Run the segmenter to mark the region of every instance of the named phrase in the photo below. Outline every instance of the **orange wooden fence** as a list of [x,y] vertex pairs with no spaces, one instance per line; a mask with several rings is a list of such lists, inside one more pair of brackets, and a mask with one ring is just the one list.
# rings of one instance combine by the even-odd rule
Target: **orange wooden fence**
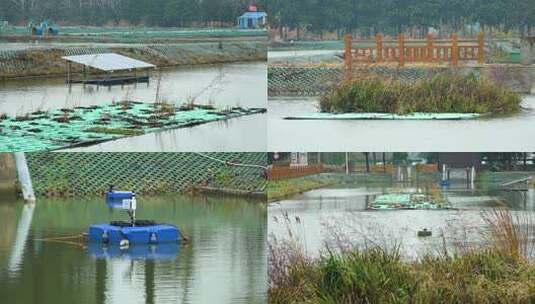
[[[380,164],[374,165],[376,164],[370,164],[369,167],[369,172],[372,173],[392,173],[394,168],[395,167],[391,164],[386,164],[384,165]],[[365,164],[360,163],[358,164],[352,164],[350,168],[352,172],[359,172],[363,173],[367,170]]]
[[275,166],[267,170],[267,176],[268,180],[279,180],[300,177],[317,174],[323,172],[323,165],[311,165],[309,166],[292,167],[286,166]]
[[[324,165],[311,165],[309,166],[294,167],[284,166],[275,166],[267,170],[267,176],[268,180],[279,180],[302,177],[321,173],[325,171]],[[370,164],[369,168],[371,173],[386,173],[391,174],[394,172],[395,166],[391,164],[382,165],[380,164],[376,165]],[[418,164],[416,167],[416,171],[420,173],[433,173],[438,172],[437,164]],[[366,166],[363,164],[351,164],[351,172],[366,172]],[[333,167],[326,170],[329,171],[333,171]]]
[[420,173],[434,173],[438,172],[438,165],[436,164],[417,164],[416,167],[416,171]]
[[396,62],[402,67],[405,63],[416,62],[449,62],[456,67],[460,61],[476,61],[481,64],[484,63],[485,54],[484,47],[484,33],[479,33],[477,39],[459,39],[454,32],[449,40],[441,39],[433,39],[432,35],[428,35],[425,40],[406,40],[403,34],[398,35],[397,40],[384,41],[382,34],[376,34],[375,45],[367,47],[362,46],[358,46],[358,42],[352,42],[352,36],[348,34],[344,38],[345,47],[344,52],[346,71],[351,73],[354,64],[370,63],[377,62]]

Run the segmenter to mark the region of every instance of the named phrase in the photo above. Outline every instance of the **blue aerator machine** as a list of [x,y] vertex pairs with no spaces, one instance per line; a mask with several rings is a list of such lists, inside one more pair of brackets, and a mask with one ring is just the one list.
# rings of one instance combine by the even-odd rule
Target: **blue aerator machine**
[[89,227],[88,237],[90,242],[108,244],[116,244],[122,246],[141,244],[141,245],[167,243],[178,243],[181,239],[181,235],[179,230],[176,226],[168,224],[158,224],[151,220],[136,220],[136,213],[137,204],[135,192],[130,191],[115,191],[111,185],[105,195],[107,206],[114,209],[121,209],[126,211],[130,217],[130,221],[113,221],[110,223],[94,224]]

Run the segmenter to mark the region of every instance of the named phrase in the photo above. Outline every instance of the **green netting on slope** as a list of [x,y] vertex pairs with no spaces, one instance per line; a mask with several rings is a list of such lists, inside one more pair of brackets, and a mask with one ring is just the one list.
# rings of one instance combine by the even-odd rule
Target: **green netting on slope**
[[330,113],[312,113],[285,117],[285,119],[292,120],[458,120],[475,119],[480,117],[483,115],[476,113],[424,113],[416,112],[414,113],[399,115],[401,114],[379,113],[342,113],[338,114]]
[[10,77],[22,75],[35,75],[41,73],[45,74],[66,73],[66,66],[65,61],[60,57],[65,56],[78,55],[95,54],[112,52],[111,48],[101,47],[53,47],[51,48],[19,49],[10,49],[0,50],[0,76],[5,76]]
[[[47,48],[23,49],[0,49],[0,76],[39,75],[43,74],[66,73],[66,66],[62,56],[94,54],[116,52],[125,56],[152,63],[159,66],[204,64],[209,63],[242,61],[251,60],[260,60],[266,56],[266,47],[265,43],[250,41],[242,41],[240,42],[222,42],[221,44],[213,42],[154,44],[116,45],[88,47],[84,46],[64,46],[58,45]],[[75,71],[77,66],[72,66]]]
[[[319,95],[330,89],[341,82],[343,76],[343,72],[342,68],[315,67],[268,67],[268,89],[270,96],[312,96]],[[415,81],[429,77],[433,69],[417,68],[410,68],[398,69],[394,68],[377,66],[361,69],[355,69],[354,75],[365,74],[375,74],[380,76],[399,79],[405,81]]]
[[343,74],[341,69],[337,68],[315,68],[281,67],[268,67],[268,91],[270,96],[308,96],[319,95],[328,90],[341,81]]
[[392,193],[390,194],[384,194],[379,196],[369,205],[368,209],[379,210],[411,209],[449,209],[451,208],[447,202],[435,202],[429,197],[424,194],[414,193]]
[[256,42],[243,41],[241,42],[225,42],[219,43],[207,42],[170,44],[155,44],[147,45],[142,49],[148,52],[152,52],[160,56],[179,64],[211,63],[220,62],[251,60],[256,60],[266,56],[266,45],[262,43]]
[[26,51],[22,50],[0,50],[0,71],[3,74],[15,74],[19,71],[24,71],[32,69],[33,65],[31,61],[27,60],[25,55]]
[[193,153],[51,153],[35,152],[26,154],[35,191],[38,196],[68,196],[101,195],[107,188],[109,184],[114,185],[116,189],[136,191],[141,194],[156,194],[168,192],[181,192],[192,186],[204,185],[216,188],[256,192],[265,192],[266,183],[264,170],[259,167],[230,166],[206,157],[212,157],[227,162],[266,166],[267,158],[265,153],[205,153],[201,154]]
[[226,120],[237,117],[265,112],[265,109],[252,108],[248,109],[237,107],[221,110],[205,106],[180,106],[133,102],[122,102],[117,104],[110,104],[101,106],[79,107],[72,109],[61,109],[48,112],[39,111],[23,116],[0,119],[0,151],[7,152],[25,151],[25,152],[60,149],[85,144],[97,143],[124,137],[138,135],[170,129],[182,128],[215,121]]

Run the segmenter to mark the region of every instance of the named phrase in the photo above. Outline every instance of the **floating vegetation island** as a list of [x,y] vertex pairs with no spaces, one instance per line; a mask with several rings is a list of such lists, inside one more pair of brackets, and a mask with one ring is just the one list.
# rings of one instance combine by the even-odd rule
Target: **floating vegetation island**
[[16,117],[0,116],[0,152],[55,150],[78,146],[93,144],[129,136],[135,136],[170,129],[190,127],[197,125],[215,121],[227,120],[232,118],[266,112],[265,108],[247,108],[235,107],[223,109],[216,109],[211,106],[206,106],[189,104],[178,106],[166,103],[146,103],[126,101],[122,102],[104,105],[55,110],[46,112],[39,111]]
[[343,84],[321,97],[320,104],[321,112],[337,114],[342,113],[388,113],[400,115],[415,113],[446,113],[499,114],[510,114],[520,111],[521,96],[496,83],[473,74],[463,76],[450,73],[435,74],[431,79],[424,79],[411,83],[393,80],[387,80],[375,77],[359,79],[352,82]]
[[390,194],[384,194],[377,197],[370,205],[367,209],[376,210],[386,210],[409,209],[415,210],[416,209],[451,209],[450,203],[441,195],[437,193],[435,193],[428,195],[420,193],[392,193]]

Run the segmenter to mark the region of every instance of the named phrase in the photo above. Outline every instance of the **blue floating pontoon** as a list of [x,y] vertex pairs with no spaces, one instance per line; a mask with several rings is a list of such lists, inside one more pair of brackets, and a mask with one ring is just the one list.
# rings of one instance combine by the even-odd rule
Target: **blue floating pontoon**
[[167,224],[158,224],[153,221],[145,220],[136,220],[135,214],[136,206],[136,200],[135,193],[130,191],[115,191],[111,185],[106,195],[106,203],[111,208],[121,209],[126,210],[131,220],[130,222],[121,221],[117,221],[109,223],[94,224],[89,227],[88,237],[90,242],[121,245],[141,245],[167,243],[177,243],[181,238],[180,231],[176,226]]
[[130,226],[114,225],[114,223],[108,224],[95,224],[90,226],[89,231],[89,237],[90,241],[114,244],[120,244],[121,241],[126,240],[131,244],[155,244],[167,242],[178,242],[180,236],[178,228],[172,225],[162,224],[158,224],[143,226]]

